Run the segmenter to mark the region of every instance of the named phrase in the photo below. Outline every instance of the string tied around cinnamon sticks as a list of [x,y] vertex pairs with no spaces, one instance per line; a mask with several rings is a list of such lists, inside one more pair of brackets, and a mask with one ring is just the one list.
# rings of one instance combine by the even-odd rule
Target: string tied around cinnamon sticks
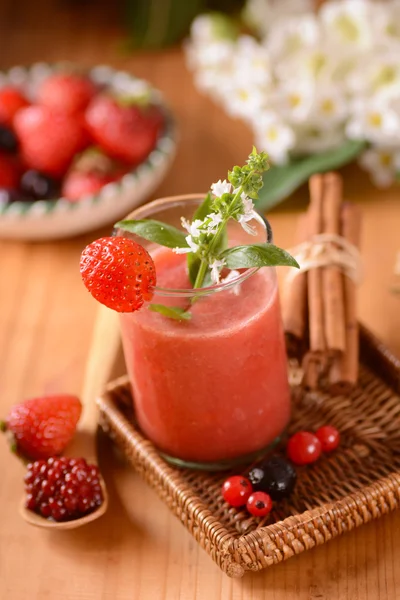
[[328,387],[332,393],[346,393],[355,385],[358,375],[358,326],[356,306],[356,289],[362,275],[361,257],[358,250],[359,244],[361,219],[358,207],[342,201],[342,180],[337,172],[313,175],[309,180],[310,202],[307,213],[299,219],[298,245],[293,251],[301,267],[299,273],[287,279],[282,300],[282,314],[289,356],[294,357],[301,361],[304,373],[303,383],[306,388],[313,389]]
[[344,274],[352,279],[355,284],[361,283],[363,273],[361,256],[357,247],[340,235],[339,234],[315,234],[311,239],[297,245],[293,248],[289,249],[290,254],[295,257],[300,266],[300,269],[289,271],[287,278],[292,278],[313,268],[335,266],[339,267]]

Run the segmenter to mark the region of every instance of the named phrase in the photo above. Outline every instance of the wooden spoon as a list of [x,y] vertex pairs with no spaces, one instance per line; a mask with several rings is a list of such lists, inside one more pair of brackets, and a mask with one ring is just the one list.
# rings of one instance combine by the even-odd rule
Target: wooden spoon
[[[101,391],[109,380],[110,373],[120,346],[119,322],[117,313],[105,307],[101,306],[98,311],[88,362],[86,369],[83,388],[81,396],[83,407],[83,413],[79,422],[76,435],[68,450],[68,455],[72,457],[84,457],[88,463],[97,464],[96,439],[96,434],[98,423],[98,413],[95,401],[96,397]],[[25,497],[20,501],[20,514],[29,524],[49,529],[65,530],[80,527],[102,516],[108,508],[108,497],[104,479],[100,476],[100,482],[103,494],[103,503],[93,512],[81,518],[69,521],[57,522],[44,518],[25,507]]]

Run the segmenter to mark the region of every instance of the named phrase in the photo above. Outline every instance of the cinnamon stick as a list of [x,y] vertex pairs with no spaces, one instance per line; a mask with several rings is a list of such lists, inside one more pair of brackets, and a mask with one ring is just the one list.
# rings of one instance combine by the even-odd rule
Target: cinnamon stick
[[[287,350],[289,357],[293,357],[300,358],[304,350],[305,340],[307,300],[307,276],[305,272],[295,272],[293,276],[292,272],[288,275],[293,278],[286,284],[282,297],[282,317],[285,334]],[[308,219],[306,214],[302,214],[298,220],[296,239],[297,244],[305,242],[308,236]]]
[[[346,347],[346,338],[344,304],[344,283],[341,269],[337,266],[334,265],[322,268],[322,294],[323,304],[324,326],[326,345],[329,354],[332,355],[345,351]],[[329,173],[324,176],[324,186],[322,216],[322,233],[340,235],[340,213],[342,201],[342,178],[336,173]]]
[[[322,287],[322,275],[321,268],[313,268],[308,271],[307,276],[307,292],[309,311],[309,340],[311,352],[318,354],[326,351],[326,345],[324,329]],[[309,181],[310,199],[308,229],[310,237],[314,236],[322,232],[322,212],[324,185],[323,175],[317,174],[311,177]]]
[[[358,373],[359,337],[357,314],[356,289],[356,284],[347,276],[343,275],[344,283],[345,311],[346,341],[346,349],[344,354],[335,358],[332,363],[329,375],[330,390],[336,394],[341,394],[346,393],[357,383]],[[341,234],[346,240],[358,248],[360,243],[361,223],[361,211],[357,206],[347,203],[342,206],[341,223]]]
[[308,351],[304,357],[302,364],[303,371],[303,375],[302,386],[306,389],[310,390],[314,390],[318,388],[321,369],[321,356],[318,356]]

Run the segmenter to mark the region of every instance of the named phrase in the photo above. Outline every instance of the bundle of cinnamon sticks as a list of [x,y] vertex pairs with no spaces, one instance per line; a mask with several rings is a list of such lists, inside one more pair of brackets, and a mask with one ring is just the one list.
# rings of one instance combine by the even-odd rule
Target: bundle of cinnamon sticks
[[[324,233],[325,241],[322,247],[325,254],[325,266],[311,266],[308,270],[300,272],[287,280],[282,299],[282,313],[289,356],[295,357],[302,361],[304,376],[303,382],[306,389],[328,388],[333,394],[346,393],[357,383],[358,371],[358,327],[356,303],[356,284],[351,272],[335,261],[335,239],[339,236],[349,244],[343,243],[347,248],[359,247],[361,219],[360,210],[354,205],[342,201],[342,179],[337,173],[315,174],[309,181],[310,199],[309,210],[299,219],[298,236],[298,243],[311,242],[305,245],[309,250]],[[324,261],[316,259],[316,265]]]

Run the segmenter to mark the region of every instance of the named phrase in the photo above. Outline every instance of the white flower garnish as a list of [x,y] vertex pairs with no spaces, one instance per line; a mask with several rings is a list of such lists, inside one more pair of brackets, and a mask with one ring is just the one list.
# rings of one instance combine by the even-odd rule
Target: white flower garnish
[[248,222],[254,219],[258,221],[263,225],[264,225],[262,218],[254,209],[254,204],[252,200],[243,193],[242,192],[241,197],[243,203],[243,207],[244,213],[238,216],[238,221],[246,232],[251,235],[258,235],[255,227],[251,226]]
[[181,224],[184,229],[186,229],[186,231],[190,233],[190,230],[191,222],[186,219],[185,217],[181,217]]
[[192,222],[190,222],[186,219],[183,217],[181,217],[181,223],[183,228],[185,228],[192,237],[193,238],[197,238],[201,235],[202,231],[201,229],[204,225],[204,221],[197,219]]
[[396,181],[396,173],[400,171],[400,151],[395,151],[391,148],[372,148],[365,151],[361,156],[359,160],[360,165],[369,172],[374,183],[379,187],[387,187]]
[[194,241],[191,235],[187,235],[185,239],[188,245],[188,247],[177,247],[172,250],[177,254],[183,254],[191,252],[195,253],[199,250],[199,245]]
[[231,184],[225,180],[223,181],[219,180],[217,183],[213,183],[211,186],[211,190],[213,194],[217,197],[221,197],[224,193],[230,193],[232,188]]
[[221,214],[217,213],[209,213],[206,218],[205,221],[209,220],[209,222],[206,226],[206,232],[209,233],[215,233],[215,229],[216,230],[223,219]]
[[210,263],[211,275],[211,280],[216,284],[220,282],[220,271],[225,265],[225,260],[221,260],[215,259]]

